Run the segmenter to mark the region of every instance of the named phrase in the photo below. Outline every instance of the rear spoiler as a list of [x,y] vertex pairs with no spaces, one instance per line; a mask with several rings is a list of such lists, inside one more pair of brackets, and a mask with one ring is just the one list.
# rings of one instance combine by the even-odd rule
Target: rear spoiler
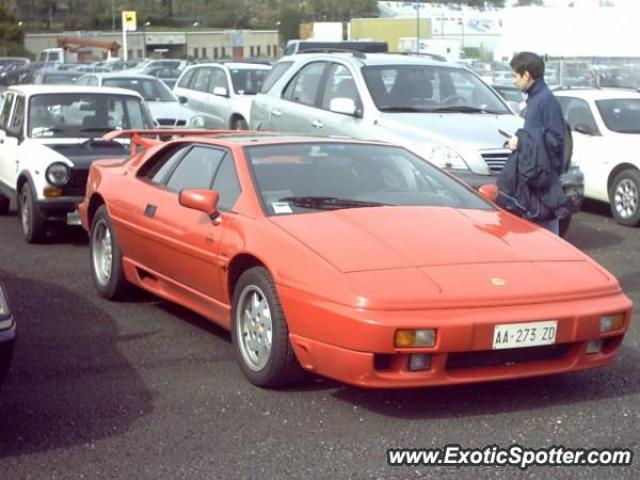
[[[208,136],[226,134],[244,134],[259,133],[252,131],[224,130],[184,129],[150,129],[146,130],[117,130],[109,132],[102,137],[104,141],[112,141],[117,138],[126,137],[130,137],[130,155],[137,153],[139,147],[144,150],[164,142],[169,136],[172,141],[175,137],[196,136]],[[155,136],[161,138],[147,138],[150,136]]]

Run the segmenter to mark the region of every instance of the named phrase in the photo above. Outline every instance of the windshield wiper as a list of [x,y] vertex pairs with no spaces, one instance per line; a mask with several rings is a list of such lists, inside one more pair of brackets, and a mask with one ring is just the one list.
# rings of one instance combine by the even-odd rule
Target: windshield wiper
[[84,132],[97,132],[110,131],[114,129],[110,127],[89,127],[87,128],[83,128],[79,131]]
[[497,114],[501,114],[508,113],[505,111],[498,111],[468,106],[461,105],[459,106],[451,106],[429,109],[429,112],[440,113],[480,113]]
[[278,200],[280,202],[287,202],[299,207],[323,210],[331,210],[349,208],[354,208],[375,207],[389,205],[380,202],[362,201],[350,199],[345,199],[336,197],[314,196],[296,196],[292,197],[285,197]]
[[406,106],[389,106],[387,107],[380,107],[379,110],[383,112],[411,112],[409,113],[418,112],[422,113],[425,112],[430,112],[434,110],[427,108],[422,108]]
[[55,127],[36,127],[32,128],[32,135],[36,136],[40,136],[44,133],[58,133],[63,131],[62,129]]

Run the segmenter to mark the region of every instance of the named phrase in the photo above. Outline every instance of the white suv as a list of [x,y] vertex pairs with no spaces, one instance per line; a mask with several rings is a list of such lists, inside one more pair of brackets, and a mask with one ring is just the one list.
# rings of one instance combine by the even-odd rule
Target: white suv
[[117,88],[68,86],[23,85],[12,87],[6,91],[0,110],[0,214],[7,214],[12,197],[17,200],[24,237],[27,242],[40,242],[46,237],[48,223],[54,222],[78,224],[76,206],[83,198],[90,164],[98,158],[128,158],[129,150],[119,143],[102,141],[101,136],[111,130],[153,128],[153,120],[141,96],[135,92]]
[[640,149],[640,93],[631,90],[613,89],[577,89],[558,90],[554,92],[561,105],[565,118],[573,130],[573,162],[579,166],[584,175],[584,197],[609,203],[612,214],[619,223],[632,226],[640,225],[640,208],[639,203],[640,181],[640,159],[637,154]]

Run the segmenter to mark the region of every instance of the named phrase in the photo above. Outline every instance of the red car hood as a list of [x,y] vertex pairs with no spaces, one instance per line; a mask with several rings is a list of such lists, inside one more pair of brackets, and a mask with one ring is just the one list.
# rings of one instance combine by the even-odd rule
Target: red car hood
[[456,304],[492,304],[528,300],[547,301],[554,296],[564,298],[620,289],[616,280],[575,248],[558,237],[502,212],[457,209],[434,207],[382,207],[374,208],[348,209],[287,216],[271,217],[273,222],[347,275],[356,288],[371,300],[369,307],[379,303],[390,306],[395,304],[420,308],[426,300],[430,306]]

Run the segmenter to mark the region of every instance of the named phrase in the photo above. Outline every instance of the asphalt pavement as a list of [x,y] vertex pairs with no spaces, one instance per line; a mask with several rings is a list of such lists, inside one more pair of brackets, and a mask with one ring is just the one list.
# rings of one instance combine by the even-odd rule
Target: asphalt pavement
[[[615,364],[601,370],[524,380],[451,387],[385,391],[359,389],[313,376],[296,388],[275,391],[256,388],[244,379],[235,361],[229,334],[194,313],[141,292],[123,304],[102,300],[94,289],[90,274],[88,241],[81,230],[57,232],[46,245],[27,245],[22,239],[16,215],[0,217],[0,273],[19,324],[19,338],[11,371],[0,389],[0,479],[317,479],[504,478],[640,478],[639,457],[632,467],[531,467],[524,472],[516,467],[392,467],[387,465],[387,448],[442,448],[449,443],[470,447],[522,445],[527,448],[562,446],[569,448],[629,448],[640,454],[640,324],[637,312]],[[618,277],[627,295],[640,306],[640,230],[617,225],[602,205],[589,203],[576,218],[566,238]]]

